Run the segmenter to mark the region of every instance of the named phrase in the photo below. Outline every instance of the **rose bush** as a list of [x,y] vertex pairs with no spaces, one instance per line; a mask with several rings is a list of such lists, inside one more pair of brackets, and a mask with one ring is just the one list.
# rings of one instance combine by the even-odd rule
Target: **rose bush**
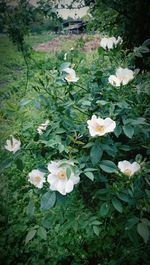
[[[25,207],[23,212],[20,211],[20,216],[24,220],[22,226],[16,231],[22,235],[21,244],[25,245],[23,260],[28,264],[43,264],[47,261],[52,264],[99,264],[101,261],[103,265],[122,264],[147,264],[148,254],[149,239],[150,222],[149,218],[150,180],[149,174],[150,168],[148,157],[150,153],[149,136],[150,129],[149,124],[149,96],[147,92],[147,78],[150,73],[137,73],[134,64],[134,53],[128,53],[119,46],[111,50],[100,48],[92,53],[89,57],[75,49],[67,54],[68,62],[64,61],[64,54],[60,53],[53,63],[44,66],[38,71],[33,71],[30,87],[34,94],[34,98],[22,98],[19,107],[21,117],[26,116],[26,109],[30,107],[35,103],[37,113],[32,125],[25,118],[18,130],[13,133],[18,140],[12,138],[3,148],[3,153],[7,160],[4,159],[2,168],[8,175],[12,177],[12,181],[18,191],[15,196],[19,204],[24,200]],[[23,198],[19,193],[19,189],[23,191]],[[17,151],[13,146],[17,142]],[[25,253],[30,256],[26,260]],[[9,247],[13,241],[11,237]],[[112,75],[116,69],[116,75]]]

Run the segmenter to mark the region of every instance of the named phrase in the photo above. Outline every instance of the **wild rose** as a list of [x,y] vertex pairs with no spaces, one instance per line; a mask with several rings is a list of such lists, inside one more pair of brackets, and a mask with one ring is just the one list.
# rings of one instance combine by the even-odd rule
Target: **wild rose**
[[87,121],[88,127],[90,134],[92,137],[97,136],[102,136],[106,134],[106,133],[113,132],[116,126],[116,122],[114,121],[110,118],[103,119],[101,118],[97,118],[96,115],[93,115],[91,119]]
[[122,43],[122,38],[120,36],[116,39],[117,38],[113,37],[108,38],[110,37],[105,37],[101,39],[100,44],[101,47],[106,50],[108,49],[108,50],[112,49],[117,46],[117,45]]
[[74,69],[67,67],[69,68],[64,68],[63,71],[64,72],[66,73],[65,80],[69,83],[73,82],[77,82],[79,79],[76,75],[76,73]]
[[16,153],[21,147],[20,148],[21,144],[20,140],[15,139],[12,135],[11,138],[11,139],[6,140],[6,145],[4,146],[6,150],[7,150],[11,152]]
[[48,125],[49,125],[49,120],[46,120],[46,122],[41,124],[37,129],[37,132],[41,135],[44,133],[42,132],[46,130]]
[[31,171],[28,175],[28,181],[36,187],[40,189],[43,187],[43,183],[46,181],[44,175],[46,174],[37,169],[35,169]]
[[124,161],[120,161],[118,164],[118,167],[121,172],[125,175],[129,177],[133,176],[136,172],[140,170],[140,164],[136,162],[130,163],[129,161],[125,160]]
[[114,86],[119,87],[121,85],[127,85],[130,81],[134,79],[134,72],[131,70],[127,68],[121,68],[121,67],[116,70],[116,75],[111,75],[108,80],[111,85]]
[[[59,192],[63,195],[65,195],[73,190],[75,184],[77,184],[80,180],[79,174],[74,172],[73,167],[74,169],[74,163],[69,161],[66,161],[65,163],[62,161],[51,161],[48,165],[48,169],[50,173],[48,176],[47,180],[50,185],[50,189],[54,191],[58,191]],[[69,170],[70,174],[69,179],[68,177],[67,170]]]

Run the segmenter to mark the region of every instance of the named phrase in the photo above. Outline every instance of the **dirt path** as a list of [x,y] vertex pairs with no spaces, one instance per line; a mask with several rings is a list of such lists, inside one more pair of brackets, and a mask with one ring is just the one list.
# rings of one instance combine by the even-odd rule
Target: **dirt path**
[[[61,35],[48,42],[39,44],[35,46],[33,46],[33,49],[36,51],[51,52],[55,52],[63,50],[66,51],[71,48],[78,48],[83,51],[86,52],[99,48],[100,36],[99,34],[91,35],[83,34],[77,35],[73,34],[71,35]],[[67,42],[67,46],[66,44]]]

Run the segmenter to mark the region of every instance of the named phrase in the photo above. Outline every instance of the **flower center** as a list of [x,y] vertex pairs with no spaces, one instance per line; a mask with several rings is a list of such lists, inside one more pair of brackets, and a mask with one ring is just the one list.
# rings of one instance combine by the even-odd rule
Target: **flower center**
[[72,75],[68,74],[66,77],[67,82],[68,81],[72,81]]
[[41,177],[38,175],[36,176],[35,177],[35,182],[38,183],[41,181]]
[[124,174],[130,177],[132,175],[132,171],[130,169],[126,169],[124,172]]
[[98,123],[95,128],[96,132],[103,133],[105,129],[106,128],[102,125],[98,125]]
[[58,174],[58,178],[63,179],[67,178],[66,177],[66,172],[63,170],[61,170]]

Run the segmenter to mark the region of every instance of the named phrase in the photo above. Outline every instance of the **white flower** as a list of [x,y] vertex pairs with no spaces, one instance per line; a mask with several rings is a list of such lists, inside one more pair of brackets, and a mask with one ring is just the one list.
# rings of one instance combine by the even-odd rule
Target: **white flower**
[[28,175],[28,181],[36,187],[40,189],[43,187],[43,183],[46,181],[44,175],[46,174],[42,172],[39,170],[35,169],[31,171]]
[[65,53],[64,56],[64,60],[68,59],[67,58],[67,53]]
[[49,125],[49,120],[46,120],[46,122],[41,124],[37,129],[37,131],[40,135],[44,133],[42,132],[46,130],[48,125]]
[[[73,190],[75,184],[77,184],[80,180],[79,174],[75,173],[73,169],[74,165],[72,162],[68,161],[67,160],[64,164],[63,161],[50,161],[52,162],[48,164],[48,169],[50,173],[48,176],[47,180],[50,185],[50,189],[55,191],[55,190],[59,192],[63,195],[65,195]],[[68,168],[70,172],[70,176],[68,179],[67,172]]]
[[130,81],[134,79],[134,72],[131,70],[127,68],[121,68],[121,67],[116,70],[116,75],[111,75],[108,80],[110,81],[108,82],[112,85],[117,87],[121,85],[121,84],[124,85],[128,84],[129,82]]
[[120,161],[118,164],[118,167],[123,174],[130,177],[134,175],[136,172],[140,170],[140,165],[136,162],[130,163],[129,161],[125,160],[124,161]]
[[97,136],[102,136],[106,134],[106,133],[113,132],[116,126],[116,122],[114,121],[110,118],[103,119],[101,118],[97,118],[96,115],[93,115],[91,120],[88,120],[87,122],[89,131],[91,136],[93,137],[99,135]]
[[102,38],[100,42],[100,46],[104,49],[107,50],[108,48],[108,50],[112,49],[118,45],[120,43],[121,45],[122,41],[122,39],[120,36],[116,39],[115,37],[109,37],[111,38],[106,37]]
[[15,139],[12,135],[10,140],[6,140],[6,145],[4,146],[6,150],[7,150],[14,153],[18,151],[21,147],[20,148],[21,144],[20,140]]
[[64,68],[63,71],[64,72],[68,75],[65,76],[65,80],[68,82],[76,82],[80,79],[76,76],[75,70],[72,70],[74,69],[67,67],[69,68]]
[[73,51],[75,49],[72,47],[71,46],[70,51]]

